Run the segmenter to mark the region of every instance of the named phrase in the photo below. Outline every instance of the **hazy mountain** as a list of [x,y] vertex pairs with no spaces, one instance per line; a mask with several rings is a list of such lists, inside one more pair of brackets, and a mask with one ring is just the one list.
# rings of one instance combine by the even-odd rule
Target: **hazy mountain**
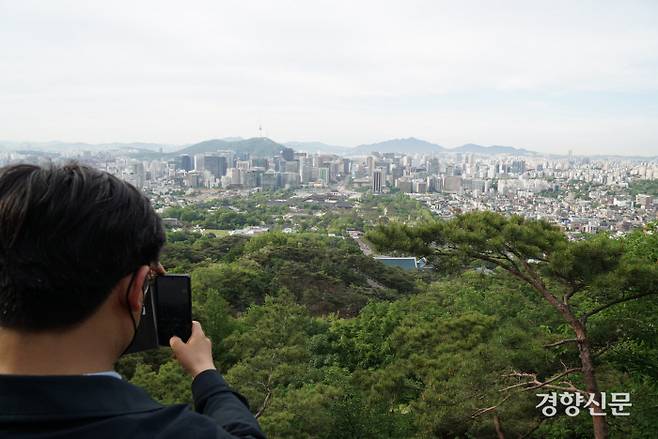
[[[278,154],[285,146],[302,152],[335,154],[347,156],[365,156],[375,151],[383,153],[428,154],[470,153],[482,155],[491,155],[502,154],[522,156],[531,156],[544,155],[548,157],[563,158],[565,154],[545,154],[516,147],[495,145],[487,146],[469,143],[455,148],[448,148],[416,138],[393,139],[377,143],[349,147],[327,144],[315,141],[306,142],[294,141],[279,143],[267,138],[258,137],[247,139],[240,137],[226,137],[219,139],[214,139],[187,146],[167,144],[139,142],[125,143],[117,142],[94,144],[79,142],[64,142],[60,141],[38,142],[0,141],[0,151],[19,151],[36,155],[40,152],[65,155],[90,151],[94,153],[105,151],[117,151],[137,159],[155,159],[185,154],[211,153],[220,150],[232,150],[238,152],[246,152],[255,157],[271,157]],[[609,154],[589,156],[595,158],[650,160],[658,158],[658,156],[628,156]]]
[[350,148],[345,146],[331,145],[320,142],[309,142],[292,141],[283,143],[284,145],[297,151],[311,153],[343,154]]
[[515,147],[494,145],[492,146],[485,146],[474,144],[466,144],[456,148],[446,148],[436,144],[412,137],[412,138],[390,140],[373,144],[360,145],[345,152],[350,155],[367,155],[374,151],[384,153],[390,152],[412,154],[458,153],[469,153],[485,155],[507,154],[512,155],[537,155],[538,153]]
[[253,138],[234,141],[229,141],[221,139],[216,139],[204,141],[187,147],[170,154],[173,155],[188,154],[190,155],[216,152],[220,150],[231,150],[237,152],[244,152],[256,157],[271,157],[278,154],[285,146],[276,142],[268,138]]
[[36,150],[15,150],[16,153],[22,154],[27,156],[46,157],[51,158],[55,158],[60,157],[60,154],[55,152],[44,151]]
[[388,153],[407,153],[428,154],[437,153],[445,151],[445,148],[439,145],[415,138],[411,137],[410,138],[400,139],[394,139],[372,144],[360,145],[345,152],[350,155],[366,155],[373,152]]
[[133,143],[107,143],[98,145],[104,148],[113,149],[133,149],[139,151],[149,151],[158,152],[162,151],[165,152],[173,148],[177,148],[181,146],[175,145],[158,144],[152,143],[135,142]]
[[505,146],[494,145],[490,146],[485,146],[474,144],[466,144],[456,148],[449,149],[448,152],[463,153],[469,153],[485,155],[507,154],[512,155],[537,155],[538,153],[520,148]]
[[4,150],[11,150],[15,151],[22,150],[38,151],[62,153],[67,153],[87,151],[95,152],[113,150],[132,150],[135,152],[158,152],[162,149],[164,151],[170,150],[175,146],[166,144],[148,143],[140,142],[124,143],[116,142],[110,143],[92,144],[80,142],[63,142],[59,141],[41,142],[22,142],[0,141],[0,147]]

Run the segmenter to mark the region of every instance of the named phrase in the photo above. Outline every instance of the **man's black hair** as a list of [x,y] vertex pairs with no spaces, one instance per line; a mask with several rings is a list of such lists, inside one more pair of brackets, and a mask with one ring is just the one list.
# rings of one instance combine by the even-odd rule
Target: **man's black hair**
[[70,328],[92,315],[106,299],[119,280],[142,266],[157,262],[165,238],[160,219],[153,209],[148,199],[133,186],[105,172],[74,163],[61,166],[42,167],[24,164],[0,168],[0,326],[25,331],[57,330]]

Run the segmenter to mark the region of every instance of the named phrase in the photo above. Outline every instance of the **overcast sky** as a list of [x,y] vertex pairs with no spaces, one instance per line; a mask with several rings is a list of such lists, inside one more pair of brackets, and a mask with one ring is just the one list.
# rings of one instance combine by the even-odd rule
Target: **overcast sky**
[[262,123],[264,134],[278,141],[313,140],[348,146],[410,135],[451,147],[469,143],[509,145],[548,152],[658,154],[658,1],[527,1],[358,1],[277,0],[147,1],[62,1],[0,0],[0,140],[37,141],[57,140],[91,142],[138,141],[182,144],[226,136],[254,137]]

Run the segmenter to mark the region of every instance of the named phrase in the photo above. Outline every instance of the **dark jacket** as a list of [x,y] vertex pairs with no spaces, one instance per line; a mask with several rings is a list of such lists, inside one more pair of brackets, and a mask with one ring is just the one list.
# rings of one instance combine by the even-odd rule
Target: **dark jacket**
[[230,389],[222,377],[216,371],[208,370],[198,375],[192,385],[196,414],[184,404],[164,406],[154,401],[141,389],[123,380],[108,376],[30,376],[0,375],[0,438],[107,438],[118,439],[141,438],[222,438],[265,438],[242,396]]

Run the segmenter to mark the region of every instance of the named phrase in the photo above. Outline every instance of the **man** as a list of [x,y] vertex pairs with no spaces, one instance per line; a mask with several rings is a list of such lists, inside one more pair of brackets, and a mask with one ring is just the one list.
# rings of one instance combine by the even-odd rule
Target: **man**
[[175,336],[169,342],[179,363],[193,377],[192,390],[197,414],[184,405],[163,406],[152,400],[145,392],[125,381],[113,370],[113,366],[132,340],[142,307],[144,287],[149,275],[163,274],[157,258],[165,240],[160,220],[145,197],[132,186],[104,172],[76,164],[43,168],[30,165],[16,165],[0,170],[0,438],[261,438],[265,437],[241,396],[230,389],[215,368],[210,344],[198,322],[194,322],[191,338],[185,343]]

